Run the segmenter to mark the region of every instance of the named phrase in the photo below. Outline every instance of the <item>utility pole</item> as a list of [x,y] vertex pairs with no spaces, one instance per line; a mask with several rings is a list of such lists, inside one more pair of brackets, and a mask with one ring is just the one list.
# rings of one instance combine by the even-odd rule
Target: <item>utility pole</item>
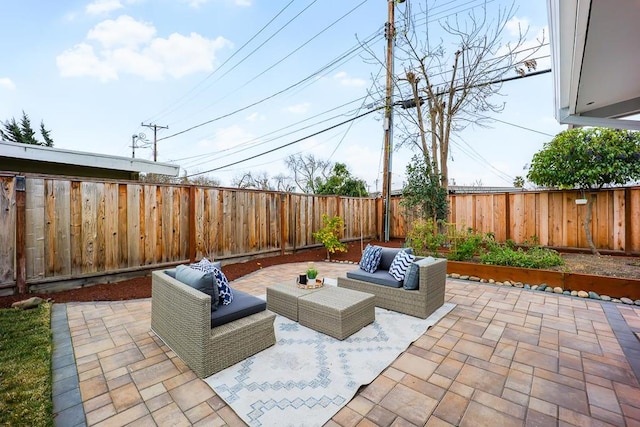
[[386,86],[385,115],[383,127],[384,129],[384,156],[383,179],[382,195],[384,208],[384,215],[383,224],[384,232],[383,241],[389,241],[390,237],[390,201],[392,168],[393,120],[393,65],[394,63],[393,50],[395,39],[395,27],[394,20],[395,2],[402,3],[406,0],[388,0],[388,21],[385,25],[387,44],[386,61],[387,65]]
[[153,158],[154,162],[157,161],[157,130],[160,129],[168,129],[168,126],[162,126],[154,124],[144,124],[142,121],[141,126],[152,128],[154,132],[153,151]]

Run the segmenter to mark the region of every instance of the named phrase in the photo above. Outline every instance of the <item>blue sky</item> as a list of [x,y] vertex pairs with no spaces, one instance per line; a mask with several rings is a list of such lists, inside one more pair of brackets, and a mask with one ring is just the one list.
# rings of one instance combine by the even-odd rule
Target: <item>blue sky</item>
[[[381,30],[387,18],[387,2],[380,0],[327,1],[295,0],[102,0],[84,1],[2,0],[3,24],[0,28],[0,45],[4,58],[0,65],[0,121],[20,116],[23,109],[36,125],[43,119],[58,148],[131,157],[131,135],[143,132],[152,140],[152,130],[140,126],[141,122],[170,127],[159,132],[158,161],[178,163],[189,174],[216,169],[208,174],[228,185],[233,177],[246,172],[287,173],[283,160],[290,154],[311,153],[320,158],[346,163],[353,174],[366,180],[371,192],[381,189],[383,136],[381,112],[234,166],[225,166],[263,153],[341,122],[366,109],[359,109],[380,68],[361,50],[315,75],[361,41],[373,36],[369,48],[383,57],[385,45]],[[505,110],[495,118],[536,132],[494,121],[489,129],[470,127],[458,137],[451,148],[450,178],[460,185],[476,184],[508,186],[516,175],[524,175],[523,167],[551,136],[564,129],[553,118],[552,74],[505,83],[499,100],[505,102]],[[529,26],[529,39],[537,37],[548,24],[544,3],[519,0],[514,20]],[[483,1],[428,0],[429,7],[445,15],[482,5]],[[406,164],[412,153],[401,148],[393,157],[393,188],[401,188]],[[135,157],[152,159],[152,150],[139,148]],[[511,2],[496,0],[488,2],[489,11]],[[276,94],[310,76],[306,83]],[[426,3],[412,2],[415,13]],[[365,104],[377,102],[378,94],[365,100]],[[538,69],[548,68],[550,63],[542,61]],[[273,17],[273,22],[251,40]],[[207,121],[211,123],[180,133]]]

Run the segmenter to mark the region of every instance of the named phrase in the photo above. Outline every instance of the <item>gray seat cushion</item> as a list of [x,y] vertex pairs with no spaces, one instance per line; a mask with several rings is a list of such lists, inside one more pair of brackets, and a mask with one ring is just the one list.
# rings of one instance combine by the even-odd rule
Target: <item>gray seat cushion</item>
[[361,269],[357,269],[346,273],[347,277],[352,279],[364,281],[372,283],[379,285],[391,287],[398,288],[402,287],[403,281],[398,281],[385,270],[378,269],[373,273],[368,273]]
[[266,310],[266,301],[244,292],[234,289],[233,290],[234,297],[232,303],[225,305],[219,305],[216,311],[212,311],[211,316],[211,326],[212,328],[226,324],[262,311]]

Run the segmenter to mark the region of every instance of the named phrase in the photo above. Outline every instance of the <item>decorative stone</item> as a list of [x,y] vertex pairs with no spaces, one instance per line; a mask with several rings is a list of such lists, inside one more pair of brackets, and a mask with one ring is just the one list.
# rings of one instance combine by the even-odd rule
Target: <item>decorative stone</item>
[[570,292],[571,296],[578,296],[578,291],[574,290]]
[[495,280],[493,279],[489,279],[489,281],[487,281],[491,284],[494,284],[495,282]]
[[539,288],[539,285],[534,285],[530,287],[532,288],[531,289],[535,291],[536,290]]
[[456,273],[451,273],[451,278],[455,279],[459,279],[461,277],[460,274]]
[[32,297],[25,300],[19,301],[12,303],[12,308],[25,309],[23,310],[34,308],[45,302],[42,298],[38,297]]
[[611,302],[616,303],[621,303],[621,300],[617,298],[613,298],[611,301]]
[[504,282],[503,280],[503,284],[507,286],[512,286],[512,284],[509,280],[505,280]]
[[597,300],[601,300],[601,298],[597,293],[593,291],[589,291],[589,298]]
[[601,300],[606,301],[611,301],[612,298],[609,296],[605,295],[601,295]]
[[462,280],[468,280],[470,276],[468,275],[461,275],[460,278]]
[[634,301],[629,298],[625,297],[621,297],[623,298],[620,298],[621,302],[628,305],[633,305]]
[[516,282],[514,285],[515,287],[520,288],[524,288],[524,284],[521,282]]
[[524,289],[531,289],[531,286],[529,284],[525,284],[524,287]]
[[558,294],[562,294],[564,290],[563,289],[562,287],[554,287],[553,290],[553,292]]
[[585,292],[587,291],[580,290],[582,291],[578,291],[577,296],[581,298],[587,298],[589,297],[589,293]]
[[480,278],[476,276],[470,276],[468,280],[476,282],[479,282],[480,280]]
[[563,291],[563,295],[565,295],[570,296],[571,294],[571,292],[567,290],[568,291]]
[[640,299],[636,300],[634,302],[635,305],[640,306]]
[[546,284],[542,284],[538,286],[537,290],[540,291],[546,291],[544,290],[548,287],[547,286]]
[[487,283],[489,282],[485,279],[480,279],[480,282],[483,283]]
[[500,286],[504,285],[503,284],[502,282],[496,282],[493,284]]
[[545,288],[545,292],[552,293],[554,292],[554,288],[553,288],[549,286]]

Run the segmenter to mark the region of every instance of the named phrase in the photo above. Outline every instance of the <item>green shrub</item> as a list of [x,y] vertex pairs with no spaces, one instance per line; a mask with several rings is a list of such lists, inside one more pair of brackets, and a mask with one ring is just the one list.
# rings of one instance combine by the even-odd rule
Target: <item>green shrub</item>
[[450,240],[450,251],[447,257],[448,259],[456,261],[467,261],[479,255],[484,251],[485,239],[481,234],[474,232],[470,227],[465,230],[454,230]]
[[311,235],[324,245],[327,251],[327,258],[330,259],[330,254],[337,252],[335,251],[345,252],[347,249],[347,245],[339,241],[340,234],[345,228],[343,219],[337,215],[330,219],[327,214],[323,214],[322,219],[324,227]]
[[407,247],[413,248],[415,254],[419,256],[438,255],[438,250],[447,240],[446,236],[438,233],[438,224],[431,219],[425,220],[416,220],[412,225],[411,230],[407,233],[406,242]]
[[557,251],[537,246],[532,247],[526,250],[519,248],[515,249],[507,245],[497,245],[481,256],[481,260],[484,264],[530,268],[546,268],[565,264]]

